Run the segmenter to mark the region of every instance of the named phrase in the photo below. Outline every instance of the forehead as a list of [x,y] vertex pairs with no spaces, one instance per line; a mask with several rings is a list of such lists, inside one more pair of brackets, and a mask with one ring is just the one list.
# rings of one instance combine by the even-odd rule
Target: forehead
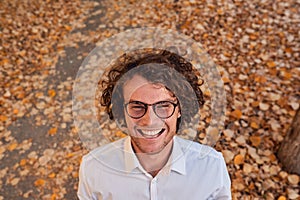
[[134,99],[135,100],[149,100],[149,101],[169,99],[175,96],[174,95],[174,94],[168,90],[165,86],[165,85],[158,83],[153,83],[149,81],[143,77],[139,75],[134,75],[131,79],[125,82],[123,86],[123,90],[124,100],[127,101]]

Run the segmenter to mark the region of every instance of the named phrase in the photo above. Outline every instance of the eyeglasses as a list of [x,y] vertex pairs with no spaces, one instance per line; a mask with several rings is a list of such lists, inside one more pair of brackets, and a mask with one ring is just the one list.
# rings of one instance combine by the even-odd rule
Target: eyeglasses
[[154,112],[159,118],[164,119],[168,118],[172,116],[175,110],[176,106],[178,106],[178,104],[168,101],[162,101],[152,104],[148,104],[138,101],[132,101],[130,102],[125,104],[125,108],[128,115],[132,118],[137,119],[143,117],[146,113],[148,109],[149,106],[152,106]]

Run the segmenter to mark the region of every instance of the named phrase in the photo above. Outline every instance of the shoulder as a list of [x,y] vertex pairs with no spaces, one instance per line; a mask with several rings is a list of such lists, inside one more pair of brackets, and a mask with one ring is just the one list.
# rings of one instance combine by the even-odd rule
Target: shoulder
[[223,160],[223,154],[217,151],[213,148],[209,146],[205,145],[195,142],[191,141],[178,137],[176,137],[176,140],[180,145],[183,151],[185,152],[186,156],[191,156],[200,159],[210,159]]
[[127,137],[121,139],[116,141],[94,149],[87,154],[83,156],[81,165],[86,167],[90,166],[99,165],[104,163],[108,163],[117,161],[123,154],[124,144],[127,138]]

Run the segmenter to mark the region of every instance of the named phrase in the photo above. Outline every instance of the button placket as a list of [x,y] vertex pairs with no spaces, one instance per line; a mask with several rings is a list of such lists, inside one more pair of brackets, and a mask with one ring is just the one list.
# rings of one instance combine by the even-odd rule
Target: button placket
[[150,183],[150,194],[151,200],[155,200],[159,199],[156,197],[158,196],[157,193],[157,179],[156,177],[152,179]]

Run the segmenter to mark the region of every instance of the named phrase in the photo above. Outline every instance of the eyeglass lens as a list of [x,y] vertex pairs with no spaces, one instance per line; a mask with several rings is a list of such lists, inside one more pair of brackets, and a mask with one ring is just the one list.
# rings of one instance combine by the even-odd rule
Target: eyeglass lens
[[155,114],[159,117],[162,118],[167,118],[173,115],[175,108],[178,105],[176,104],[168,101],[164,101],[158,102],[154,104],[146,104],[142,102],[134,101],[135,102],[130,102],[127,104],[126,105],[126,110],[129,116],[133,118],[140,118],[145,115],[149,106],[152,106]]

